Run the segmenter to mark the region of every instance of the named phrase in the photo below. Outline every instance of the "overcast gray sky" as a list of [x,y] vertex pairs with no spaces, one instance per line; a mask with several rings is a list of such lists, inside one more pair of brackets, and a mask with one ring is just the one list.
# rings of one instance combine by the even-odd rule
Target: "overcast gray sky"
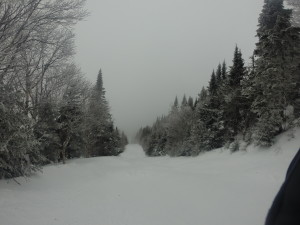
[[212,70],[225,59],[230,67],[234,49],[236,44],[241,48],[244,58],[248,62],[256,43],[255,37],[259,14],[263,4],[263,0],[87,0],[86,8],[91,14],[87,19],[76,26],[76,42],[77,50],[76,61],[90,81],[95,82],[99,69],[103,71],[104,86],[106,90],[106,96],[110,104],[115,124],[132,137],[141,126],[151,125],[157,117],[168,113],[176,95],[181,99],[184,95],[196,97],[203,86],[207,86]]

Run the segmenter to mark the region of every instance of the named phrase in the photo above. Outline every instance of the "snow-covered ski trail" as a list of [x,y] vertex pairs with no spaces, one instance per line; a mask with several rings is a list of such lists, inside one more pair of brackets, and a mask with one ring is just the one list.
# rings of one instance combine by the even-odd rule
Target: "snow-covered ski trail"
[[21,186],[12,181],[0,181],[0,225],[7,225],[197,225],[262,225],[271,202],[281,183],[290,160],[296,151],[279,153],[275,151],[240,153],[231,154],[227,151],[213,151],[195,158],[178,158],[162,157],[152,158],[146,157],[140,145],[128,145],[125,152],[117,157],[105,157],[71,160],[65,165],[55,165],[45,166],[43,174],[37,174],[27,180],[18,177]]

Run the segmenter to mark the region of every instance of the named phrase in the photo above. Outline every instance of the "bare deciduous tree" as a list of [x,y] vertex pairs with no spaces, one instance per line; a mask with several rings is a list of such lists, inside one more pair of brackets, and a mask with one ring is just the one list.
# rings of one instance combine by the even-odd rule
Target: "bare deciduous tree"
[[[74,42],[74,37],[73,28],[76,23],[84,18],[88,14],[83,10],[84,0],[0,0],[0,88],[1,92],[0,99],[0,121],[1,125],[0,134],[0,177],[7,177],[23,175],[35,169],[42,159],[39,145],[34,128],[38,121],[38,109],[42,101],[54,99],[56,106],[61,100],[65,89],[72,77],[77,77],[77,71],[73,68]],[[43,137],[43,130],[40,129],[38,138]]]

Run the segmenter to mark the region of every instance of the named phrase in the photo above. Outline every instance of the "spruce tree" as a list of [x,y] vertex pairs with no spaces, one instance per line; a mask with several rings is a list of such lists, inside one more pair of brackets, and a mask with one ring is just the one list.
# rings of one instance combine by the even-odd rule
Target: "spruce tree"
[[203,88],[199,96],[199,101],[196,108],[195,113],[195,121],[191,130],[191,141],[195,147],[193,151],[194,153],[198,153],[202,151],[209,150],[223,146],[224,142],[224,123],[222,119],[223,113],[221,107],[221,100],[219,91],[221,87],[217,84],[215,72],[213,70],[209,84],[208,91]]
[[109,106],[105,96],[105,90],[103,84],[103,80],[101,68],[97,77],[97,81],[92,92],[90,100],[86,117],[86,127],[85,132],[88,145],[87,150],[87,156],[95,156],[118,155],[120,152],[117,146],[118,140],[119,138],[115,131],[111,115],[109,110]]
[[[171,156],[184,156],[191,155],[191,149],[189,144],[189,140],[191,133],[191,129],[193,122],[194,113],[192,109],[186,104],[185,104],[177,111],[170,111],[172,112],[168,115],[167,122],[167,134],[166,141],[167,139],[166,148],[166,152]],[[160,137],[162,136],[157,136]]]
[[223,117],[225,125],[226,131],[226,137],[227,141],[233,141],[233,137],[238,134],[242,127],[241,128],[242,117],[241,112],[243,107],[244,101],[241,94],[241,82],[246,74],[246,70],[240,49],[236,46],[233,59],[233,64],[230,68],[225,88],[225,101],[223,106],[224,110],[224,114]]
[[199,95],[199,100],[200,102],[204,102],[207,98],[208,94],[208,90],[204,87],[203,86]]
[[230,68],[230,71],[228,77],[228,81],[231,89],[232,88],[239,87],[240,85],[240,83],[244,76],[246,71],[246,69],[244,65],[244,61],[242,57],[242,54],[240,48],[239,50],[237,45],[235,48],[233,60],[233,64]]
[[199,101],[198,98],[196,98],[194,104],[193,109],[196,109],[197,106]]
[[215,71],[213,70],[209,84],[209,85],[208,89],[211,95],[215,95],[217,92],[217,87],[218,89],[216,75],[215,76]]
[[222,80],[226,80],[227,76],[227,68],[225,60],[224,60],[222,65],[221,74]]
[[171,113],[177,113],[179,109],[179,105],[177,96],[176,96],[173,104],[171,109]]
[[219,62],[216,72],[216,79],[218,84],[220,84],[222,80],[222,67],[220,63]]
[[83,138],[82,128],[84,116],[82,105],[82,101],[79,84],[74,79],[69,85],[64,93],[62,105],[60,108],[59,113],[60,114],[58,119],[59,127],[58,132],[59,130],[59,136],[61,141],[60,156],[64,164],[67,158],[79,157],[81,155],[81,151],[85,145]]
[[59,124],[57,121],[59,114],[57,107],[54,102],[45,100],[38,106],[38,119],[34,127],[35,136],[40,143],[40,152],[45,158],[44,164],[54,162],[58,162],[59,156],[59,149],[61,148],[60,139],[58,132],[59,128]]
[[188,103],[187,100],[186,95],[184,95],[182,100],[181,107],[186,107]]
[[176,95],[176,98],[175,98],[173,106],[177,108],[178,106],[178,99]]
[[255,75],[252,82],[253,83],[252,90],[256,95],[251,107],[253,112],[257,114],[258,120],[256,124],[256,133],[255,138],[258,144],[267,146],[271,144],[273,137],[283,130],[283,125],[289,119],[284,116],[284,112],[289,105],[295,107],[295,100],[298,96],[299,84],[299,33],[299,29],[291,26],[291,15],[292,11],[284,8],[283,4],[283,0],[265,0],[262,12],[259,19],[259,27],[257,31],[257,35],[259,40],[256,46],[255,54],[257,58],[256,62]]
[[157,118],[156,122],[153,124],[152,129],[151,135],[149,141],[146,152],[148,156],[161,156],[166,155],[167,136],[166,125],[166,118],[164,117],[160,118]]
[[190,96],[188,99],[188,106],[192,109],[194,110],[194,102],[192,97]]

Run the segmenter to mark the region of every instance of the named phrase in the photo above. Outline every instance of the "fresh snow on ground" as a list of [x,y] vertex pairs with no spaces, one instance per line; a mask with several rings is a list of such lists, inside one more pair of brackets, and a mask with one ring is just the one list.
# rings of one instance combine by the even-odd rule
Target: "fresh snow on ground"
[[269,207],[284,178],[288,166],[300,145],[300,130],[287,132],[279,137],[276,143],[272,148],[263,150],[250,146],[246,152],[239,152],[232,154],[227,150],[221,149],[206,153],[194,158],[172,158],[168,157],[150,158],[146,157],[139,145],[129,145],[124,153],[118,157],[104,157],[85,159],[79,159],[68,161],[66,165],[51,165],[45,167],[42,174],[37,174],[27,179],[18,178],[19,185],[12,180],[6,181],[0,181],[0,225],[7,225],[262,225]]

